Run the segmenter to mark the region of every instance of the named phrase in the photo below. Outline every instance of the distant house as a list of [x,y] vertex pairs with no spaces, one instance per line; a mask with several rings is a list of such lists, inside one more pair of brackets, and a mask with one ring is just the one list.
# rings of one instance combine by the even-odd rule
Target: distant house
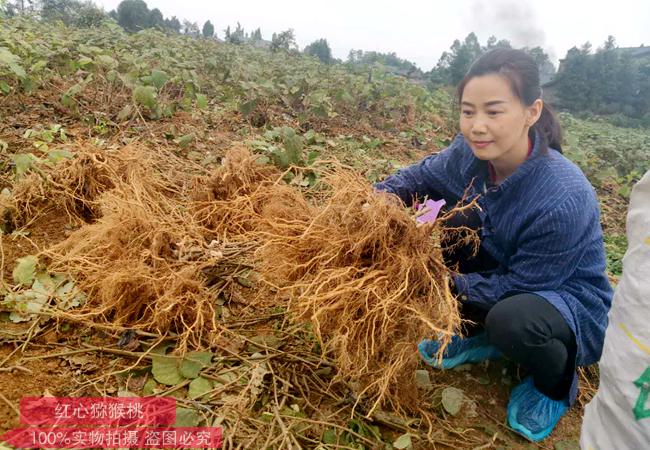
[[[554,78],[546,83],[542,83],[543,94],[542,98],[548,103],[554,106],[559,104],[557,97],[557,75],[563,71],[565,67],[566,58],[564,58],[559,60],[559,65],[558,70]],[[634,60],[642,59],[646,59],[650,60],[650,46],[644,46],[643,44],[639,47],[619,47],[615,49],[616,52],[621,53],[628,53]]]

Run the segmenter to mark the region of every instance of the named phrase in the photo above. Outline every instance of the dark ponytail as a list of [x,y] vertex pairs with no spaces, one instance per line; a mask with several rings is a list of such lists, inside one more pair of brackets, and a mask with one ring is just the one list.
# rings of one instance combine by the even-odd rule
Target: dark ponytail
[[[509,82],[513,92],[525,106],[531,106],[535,100],[542,97],[542,91],[539,80],[539,71],[537,65],[531,56],[524,51],[508,48],[496,48],[485,53],[476,60],[460,83],[457,90],[457,102],[461,102],[464,89],[466,85],[473,77],[496,73],[506,78]],[[532,136],[535,129],[542,138],[542,149],[552,148],[561,152],[562,132],[559,122],[551,107],[545,103],[538,121],[529,129]]]
[[562,148],[561,144],[562,140],[562,131],[558,120],[552,108],[544,102],[543,110],[537,122],[531,128],[537,130],[544,141],[545,146],[552,148],[562,153]]

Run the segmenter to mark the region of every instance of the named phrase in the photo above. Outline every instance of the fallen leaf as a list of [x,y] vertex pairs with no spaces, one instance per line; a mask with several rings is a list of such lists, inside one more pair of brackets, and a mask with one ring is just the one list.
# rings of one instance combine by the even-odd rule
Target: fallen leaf
[[412,447],[411,434],[407,433],[402,435],[399,438],[393,442],[393,447],[397,449],[406,449],[410,447]]
[[154,391],[157,386],[156,382],[153,378],[149,378],[145,383],[142,390],[143,396],[149,396],[154,394]]
[[200,421],[200,417],[196,411],[190,409],[177,407],[176,410],[176,422],[173,427],[194,427],[198,425]]
[[30,285],[34,281],[36,273],[36,267],[38,263],[38,258],[33,255],[29,255],[24,257],[17,260],[17,264],[13,271],[12,275],[15,282],[19,284],[26,285]]
[[183,381],[184,379],[178,368],[179,362],[178,358],[160,355],[152,356],[152,373],[156,381],[162,384],[173,386]]
[[190,352],[185,357],[182,362],[180,369],[180,372],[184,377],[192,379],[197,378],[200,370],[210,365],[213,354],[210,352]]
[[188,391],[189,398],[194,400],[203,397],[207,393],[213,389],[213,385],[211,381],[202,377],[198,377],[190,382],[189,387],[189,393]]
[[427,370],[416,370],[415,374],[416,382],[417,386],[421,388],[426,389],[431,387],[431,383],[429,373]]
[[462,390],[454,387],[446,387],[442,392],[442,404],[445,410],[451,414],[456,415],[460,411],[464,398],[464,394]]

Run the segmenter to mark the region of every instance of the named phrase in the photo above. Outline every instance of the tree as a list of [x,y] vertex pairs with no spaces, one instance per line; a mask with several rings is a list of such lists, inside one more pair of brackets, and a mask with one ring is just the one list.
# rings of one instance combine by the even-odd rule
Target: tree
[[205,38],[210,38],[214,36],[214,27],[210,20],[207,20],[204,24],[202,28],[202,33]]
[[13,17],[17,14],[17,7],[11,2],[7,0],[0,0],[0,18],[4,18]]
[[559,100],[563,106],[575,112],[588,112],[607,115],[614,114],[624,115],[637,120],[623,123],[638,124],[650,124],[650,62],[642,59],[635,60],[629,52],[624,49],[619,49],[613,36],[609,36],[604,44],[592,55],[591,44],[587,43],[579,49],[575,47],[568,52],[556,81]]
[[255,42],[262,41],[263,39],[261,34],[261,30],[262,29],[258,28],[251,34],[251,41]]
[[488,38],[487,45],[484,49],[489,50],[496,48],[512,48],[512,47],[509,41],[505,39],[502,39],[497,41],[496,37],[492,35]]
[[41,0],[41,6],[40,15],[43,20],[50,21],[61,21],[67,25],[71,25],[81,27],[86,27],[99,26],[106,17],[105,12],[90,1],[66,0]]
[[[446,84],[457,85],[467,72],[472,62],[482,54],[486,50],[481,47],[475,34],[471,32],[462,43],[457,39],[453,42],[449,52],[443,52],[436,67],[432,71],[430,75],[430,80],[434,85],[441,84]],[[495,38],[490,37],[489,44],[494,46],[498,45]]]
[[165,26],[165,21],[161,12],[158,8],[154,8],[154,9],[150,11],[148,25],[148,27],[153,27],[164,28]]
[[11,1],[7,0],[2,0],[0,3],[0,17],[4,15],[6,17],[13,17],[19,14],[34,12],[38,11],[39,6],[36,0],[15,0]]
[[41,18],[45,20],[52,21],[60,20],[67,24],[70,24],[72,19],[71,15],[73,11],[74,6],[70,0],[42,0],[41,5]]
[[293,50],[297,48],[293,29],[289,29],[277,34],[274,33],[272,39],[270,47],[272,51],[276,52],[280,50],[288,51]]
[[[481,46],[475,34],[471,32],[462,43],[460,40],[455,40],[448,52],[444,52],[438,62],[436,67],[429,73],[429,80],[432,86],[436,86],[445,84],[452,85],[457,85],[469,70],[472,62],[486,52],[498,48],[512,48],[510,41],[503,39],[499,40],[494,36],[489,37],[486,46]],[[555,67],[551,62],[549,57],[541,47],[535,47],[531,49],[527,48],[522,48],[536,61],[540,75],[540,79],[543,83],[552,79],[555,74]]]
[[542,85],[552,80],[556,72],[556,68],[550,60],[549,55],[540,47],[539,46],[532,48],[524,48],[523,50],[527,52],[535,61],[538,67],[540,82]]
[[245,42],[245,33],[243,28],[238,21],[235,31],[231,32],[229,25],[225,31],[225,41],[234,44],[241,44]]
[[180,33],[181,28],[182,26],[180,22],[176,16],[172,16],[172,18],[170,19],[165,19],[165,28],[176,33]]
[[191,22],[187,20],[183,20],[183,30],[184,34],[189,35],[195,37],[199,37],[200,35],[200,30],[198,24],[195,22]]
[[78,27],[96,27],[100,26],[107,16],[103,9],[100,8],[90,1],[80,3],[77,9],[74,24]]
[[328,43],[326,39],[320,39],[315,41],[310,44],[304,49],[304,53],[313,56],[317,57],[322,63],[327,64],[332,64],[332,55],[331,50]]
[[563,105],[570,105],[575,110],[583,110],[591,108],[592,86],[587,82],[590,78],[591,68],[589,57],[591,52],[591,45],[588,43],[579,49],[575,46],[568,51],[564,63],[562,72],[558,73],[557,82],[558,96]]
[[132,32],[136,32],[148,27],[150,24],[150,12],[146,4],[143,0],[123,0],[117,7],[118,23],[127,31]]

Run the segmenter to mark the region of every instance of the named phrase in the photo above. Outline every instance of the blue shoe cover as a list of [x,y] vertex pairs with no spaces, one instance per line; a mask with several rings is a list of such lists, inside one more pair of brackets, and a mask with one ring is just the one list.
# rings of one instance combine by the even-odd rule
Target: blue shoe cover
[[487,360],[499,359],[502,353],[494,346],[488,343],[486,332],[472,337],[463,339],[456,335],[453,336],[450,343],[446,348],[444,352],[442,361],[439,363],[436,355],[440,347],[439,341],[426,339],[422,340],[418,345],[419,352],[423,360],[429,365],[435,368],[442,369],[450,369],[459,365],[467,363],[478,363]]
[[551,399],[539,391],[534,385],[532,376],[528,377],[512,391],[507,411],[508,415],[508,422],[511,428],[531,441],[537,442],[543,439],[549,435],[561,417],[565,414],[568,409],[568,399],[558,400]]

